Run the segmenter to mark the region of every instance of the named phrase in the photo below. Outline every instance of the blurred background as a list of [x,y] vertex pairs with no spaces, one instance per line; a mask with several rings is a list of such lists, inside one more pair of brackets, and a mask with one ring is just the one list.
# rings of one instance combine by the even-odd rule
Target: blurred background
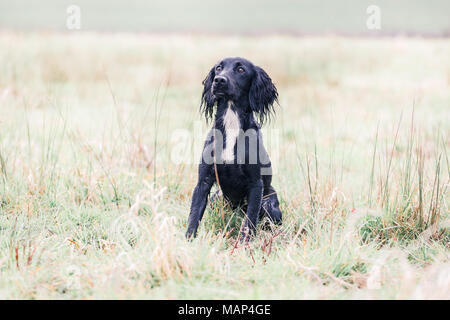
[[[188,1],[180,0],[130,0],[126,1],[114,0],[100,0],[96,1],[84,0],[18,0],[12,1],[0,0],[0,29],[35,31],[41,30],[66,30],[66,9],[71,5],[78,5],[82,10],[82,30],[89,31],[122,32],[160,32],[248,34],[279,33],[298,34],[341,34],[352,35],[397,34],[439,36],[450,34],[450,2],[446,0],[412,1],[404,0],[343,0],[339,1],[327,0],[318,1],[310,0],[281,0],[277,1],[265,0],[251,0],[233,1],[211,0],[207,1],[195,0]],[[371,5],[379,6],[382,13],[382,29],[377,31],[369,30],[366,26],[367,15],[365,10]]]

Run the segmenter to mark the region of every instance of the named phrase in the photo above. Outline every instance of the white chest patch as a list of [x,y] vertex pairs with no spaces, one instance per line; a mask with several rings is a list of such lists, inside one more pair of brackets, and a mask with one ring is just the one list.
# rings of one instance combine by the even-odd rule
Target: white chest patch
[[225,146],[225,150],[223,151],[222,158],[224,162],[234,162],[234,147],[236,143],[237,138],[239,134],[240,127],[240,123],[238,115],[233,111],[231,107],[232,105],[232,101],[229,101],[227,110],[224,115],[223,120],[226,138]]

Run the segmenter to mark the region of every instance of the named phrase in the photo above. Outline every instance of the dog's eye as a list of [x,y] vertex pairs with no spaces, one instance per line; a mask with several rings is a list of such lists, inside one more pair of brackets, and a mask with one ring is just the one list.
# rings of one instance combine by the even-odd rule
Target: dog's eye
[[216,67],[216,71],[220,72],[221,70],[222,72],[222,65],[221,67],[220,65]]
[[242,67],[238,67],[237,70],[239,73],[244,73],[245,71],[246,70]]

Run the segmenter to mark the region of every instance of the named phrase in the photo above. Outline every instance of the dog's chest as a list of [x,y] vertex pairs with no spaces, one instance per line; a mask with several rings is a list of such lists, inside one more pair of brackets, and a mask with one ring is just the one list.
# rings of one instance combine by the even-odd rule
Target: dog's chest
[[223,117],[223,123],[225,138],[225,147],[222,154],[222,160],[226,163],[230,163],[234,162],[235,155],[234,152],[234,148],[236,144],[237,139],[239,135],[240,127],[240,122],[238,114],[232,109],[232,101],[228,102],[228,107]]

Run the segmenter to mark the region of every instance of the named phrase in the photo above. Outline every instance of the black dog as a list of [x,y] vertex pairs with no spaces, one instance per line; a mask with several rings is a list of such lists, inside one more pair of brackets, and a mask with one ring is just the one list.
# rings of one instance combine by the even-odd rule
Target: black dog
[[[241,233],[241,240],[248,240],[249,236],[255,234],[258,219],[267,216],[274,224],[281,224],[282,217],[276,192],[271,185],[272,175],[270,161],[262,142],[260,126],[273,112],[273,105],[277,100],[278,94],[276,88],[265,71],[243,58],[226,58],[213,67],[203,82],[204,88],[202,95],[201,109],[208,120],[214,118],[214,124],[205,143],[202,157],[199,167],[198,182],[194,190],[188,223],[187,237],[195,236],[206,206],[211,187],[214,183],[218,182],[225,198],[235,207],[242,205],[246,208],[246,218]],[[254,118],[254,113],[259,117],[259,123]],[[217,108],[214,116],[214,107],[217,103]]]

